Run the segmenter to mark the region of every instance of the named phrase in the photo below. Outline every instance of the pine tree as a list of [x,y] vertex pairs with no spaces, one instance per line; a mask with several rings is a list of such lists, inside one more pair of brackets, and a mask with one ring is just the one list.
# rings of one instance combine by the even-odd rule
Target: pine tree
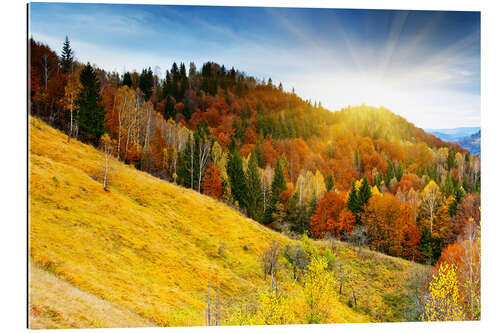
[[361,210],[366,203],[367,203],[371,196],[371,188],[369,184],[366,176],[365,176],[362,181],[361,186],[359,190],[358,197],[358,203],[361,208]]
[[231,191],[233,195],[233,199],[238,202],[240,207],[246,207],[246,197],[247,191],[244,171],[243,170],[243,165],[241,157],[237,149],[234,149],[228,162],[227,171],[231,188]]
[[143,69],[139,79],[139,87],[144,94],[145,96],[145,100],[149,100],[151,96],[152,95],[154,82],[153,81],[153,73],[150,67],[149,69]]
[[259,174],[257,158],[255,152],[252,152],[250,158],[248,168],[246,176],[247,194],[247,200],[246,200],[248,211],[248,216],[253,219],[260,222],[262,218],[261,214],[263,209],[262,205],[263,205],[262,187]]
[[327,177],[326,186],[326,188],[327,192],[328,192],[334,189],[333,177],[332,173],[329,173]]
[[123,77],[123,81],[122,85],[125,85],[129,87],[132,87],[132,81],[131,76],[129,72],[126,72]]
[[88,63],[82,70],[80,76],[80,80],[82,87],[78,95],[76,103],[78,107],[78,119],[79,135],[82,140],[90,142],[96,145],[99,143],[100,138],[105,131],[104,121],[105,117],[105,112],[104,107],[101,103],[100,88],[100,83],[92,66]]
[[74,61],[74,53],[72,49],[71,48],[69,40],[67,36],[66,36],[62,51],[61,58],[61,66],[64,73],[68,73],[71,71],[71,67]]
[[355,216],[358,212],[359,214],[360,209],[357,189],[356,191],[355,181],[353,180],[351,184],[351,186],[350,190],[348,194],[348,198],[346,204],[346,208],[350,210]]
[[275,213],[277,202],[278,204],[280,194],[286,189],[286,181],[285,176],[283,170],[282,163],[281,159],[277,159],[274,171],[274,175],[271,187],[271,194],[270,203],[265,215],[264,220],[266,224],[271,223],[273,219],[273,213]]

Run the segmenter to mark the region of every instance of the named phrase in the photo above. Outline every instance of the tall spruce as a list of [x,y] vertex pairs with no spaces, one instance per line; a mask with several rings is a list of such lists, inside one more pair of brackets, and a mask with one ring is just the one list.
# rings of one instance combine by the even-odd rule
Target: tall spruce
[[355,216],[361,211],[361,206],[359,205],[358,192],[355,185],[355,181],[353,180],[351,184],[351,186],[350,190],[348,194],[348,198],[346,204],[346,208],[350,210]]
[[238,204],[241,208],[246,207],[246,196],[247,192],[245,176],[243,169],[242,159],[237,149],[234,149],[228,162],[227,167],[227,171],[229,179],[232,195],[233,193],[233,199],[238,202]]
[[359,206],[363,209],[363,206],[367,203],[371,196],[371,188],[368,181],[366,176],[364,176],[363,180],[362,180],[358,195]]
[[96,145],[99,143],[100,138],[105,131],[104,118],[105,120],[105,112],[104,107],[101,103],[100,88],[100,83],[92,66],[88,63],[82,70],[80,76],[80,82],[82,86],[77,99],[76,103],[78,107],[78,118],[79,136],[84,141],[90,142]]
[[71,48],[70,42],[67,36],[66,35],[61,55],[61,66],[64,73],[68,73],[71,71],[71,67],[74,61],[74,53],[72,49]]
[[271,196],[269,206],[266,210],[264,221],[267,224],[273,222],[273,213],[275,213],[277,204],[278,203],[280,194],[286,189],[286,181],[282,165],[281,159],[277,159],[276,164],[274,171],[274,175],[271,187]]
[[139,87],[144,94],[145,96],[145,100],[149,100],[152,95],[154,82],[153,73],[150,67],[147,69],[143,69],[139,79]]
[[132,87],[132,80],[131,76],[129,72],[126,72],[123,77],[123,80],[122,85],[129,86],[127,87]]
[[247,193],[246,204],[247,202],[247,209],[249,217],[257,221],[262,221],[263,201],[263,195],[261,182],[258,167],[257,155],[254,150],[251,154],[246,175]]

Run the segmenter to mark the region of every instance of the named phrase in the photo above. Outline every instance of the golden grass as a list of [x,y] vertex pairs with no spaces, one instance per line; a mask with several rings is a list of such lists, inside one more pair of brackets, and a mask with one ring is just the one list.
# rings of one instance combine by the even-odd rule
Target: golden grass
[[78,289],[67,282],[60,279],[54,275],[42,270],[36,265],[30,265],[29,286],[30,286],[29,295],[30,305],[29,327],[32,329],[81,328],[100,328],[127,327],[149,327],[154,326],[154,323],[143,318],[129,310]]
[[[105,191],[100,181],[103,157],[101,152],[76,140],[67,141],[67,136],[35,118],[30,117],[29,246],[30,261],[84,291],[133,312],[157,325],[168,326],[204,325],[205,296],[209,271],[217,270],[223,299],[257,291],[267,287],[269,282],[263,279],[258,257],[273,239],[285,245],[294,241],[245,217],[224,204],[191,190],[182,188],[139,171],[116,160],[111,160],[112,174],[109,191]],[[357,274],[349,283],[361,293],[366,290],[378,302],[391,284],[401,285],[409,264],[403,260],[391,258],[386,266],[368,258],[358,258],[356,252],[342,245],[337,256]],[[330,317],[329,322],[363,322],[377,320],[376,316],[369,316],[349,308],[341,297]],[[381,267],[373,276],[365,270],[372,266]],[[299,296],[299,286],[293,284],[290,291]],[[116,319],[116,327],[123,327],[129,324]],[[284,283],[291,279],[290,274],[282,273]]]

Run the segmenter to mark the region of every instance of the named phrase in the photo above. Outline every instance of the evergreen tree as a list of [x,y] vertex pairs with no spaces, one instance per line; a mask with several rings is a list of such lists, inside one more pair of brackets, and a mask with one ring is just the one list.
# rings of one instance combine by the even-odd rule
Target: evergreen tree
[[175,110],[174,103],[171,96],[167,96],[166,98],[165,111],[164,117],[167,121],[170,118],[177,121],[177,111]]
[[74,53],[72,49],[71,48],[69,40],[67,36],[66,36],[62,51],[61,58],[61,66],[64,73],[68,73],[71,71],[71,67],[74,61]]
[[327,175],[326,186],[327,191],[329,191],[333,190],[334,186],[333,180],[333,176],[332,173],[330,173]]
[[346,204],[346,208],[348,209],[354,214],[358,213],[360,210],[358,198],[358,194],[355,185],[355,181],[353,180],[351,184],[351,186],[350,190],[348,194],[348,198]]
[[129,72],[126,72],[123,77],[123,81],[122,85],[125,85],[129,87],[132,87],[132,80],[131,76]]
[[262,218],[261,214],[263,210],[263,200],[262,187],[259,174],[257,158],[255,152],[252,152],[250,158],[246,175],[247,195],[246,202],[248,210],[248,216],[253,219],[260,222]]
[[362,181],[361,186],[359,190],[358,197],[358,203],[361,208],[361,210],[366,203],[367,203],[371,196],[371,188],[369,184],[366,176],[365,176]]
[[194,165],[195,161],[194,152],[195,149],[193,140],[191,135],[189,134],[185,149],[181,152],[178,153],[178,164],[177,179],[177,183],[187,188],[194,188],[194,172],[195,174]]
[[78,119],[79,135],[82,140],[90,142],[96,145],[99,143],[100,138],[105,131],[104,121],[105,117],[105,112],[104,107],[101,103],[100,88],[100,83],[92,66],[88,63],[82,70],[80,76],[80,82],[82,87],[78,95],[76,103],[78,107]]
[[231,188],[231,191],[233,195],[233,200],[237,201],[240,207],[246,207],[246,197],[247,191],[244,171],[243,170],[243,165],[241,157],[237,149],[234,149],[228,162],[227,167],[227,171]]
[[150,68],[146,69],[143,69],[139,79],[139,87],[144,94],[145,96],[145,100],[149,100],[151,96],[152,95],[154,82],[152,69]]
[[277,202],[278,204],[280,194],[286,189],[286,181],[282,165],[281,159],[277,159],[274,171],[274,175],[271,187],[271,196],[268,208],[265,215],[264,220],[266,224],[273,222],[273,212],[275,214]]

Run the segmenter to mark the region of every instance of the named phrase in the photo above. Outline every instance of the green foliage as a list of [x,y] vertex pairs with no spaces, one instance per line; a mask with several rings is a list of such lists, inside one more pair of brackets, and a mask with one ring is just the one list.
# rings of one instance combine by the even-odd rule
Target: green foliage
[[326,186],[326,190],[329,191],[333,190],[334,188],[333,177],[332,173],[330,173],[327,175]]
[[126,72],[123,77],[123,81],[122,85],[125,85],[129,87],[132,87],[132,80],[131,76],[129,72]]
[[82,87],[78,95],[76,103],[78,107],[78,125],[80,138],[84,141],[90,142],[97,146],[102,135],[105,131],[104,121],[105,117],[105,112],[104,107],[101,103],[100,88],[100,83],[92,66],[88,63],[82,70],[80,76],[80,80]]
[[263,196],[262,187],[259,174],[258,167],[257,157],[255,153],[251,153],[246,176],[246,186],[247,190],[246,203],[248,215],[251,219],[252,218],[257,221],[262,221],[263,203]]
[[230,185],[234,200],[238,203],[240,207],[246,207],[246,198],[248,191],[247,189],[245,175],[243,169],[243,165],[241,157],[237,149],[234,149],[231,155],[227,165],[227,171],[229,178]]
[[139,87],[144,94],[145,96],[145,100],[149,100],[152,94],[153,90],[153,73],[150,67],[147,69],[143,69],[143,70],[140,76],[139,83]]

